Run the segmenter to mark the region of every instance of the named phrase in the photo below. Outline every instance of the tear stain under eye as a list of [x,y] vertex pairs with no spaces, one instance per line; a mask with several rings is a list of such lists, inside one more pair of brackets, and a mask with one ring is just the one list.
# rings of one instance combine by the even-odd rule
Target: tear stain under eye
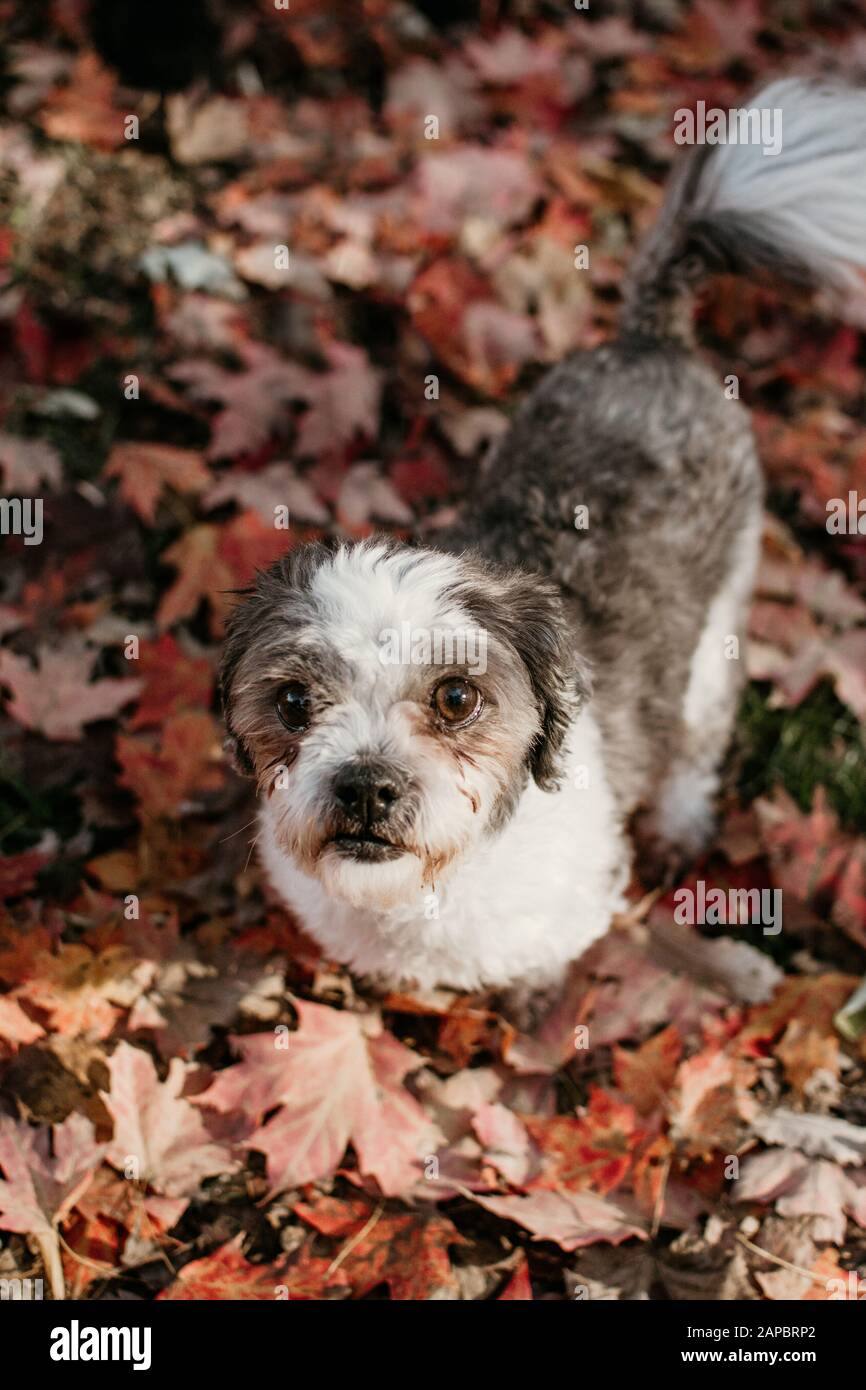
[[[465,765],[467,764],[477,771],[478,765],[474,758],[464,750],[450,749],[451,756],[457,765],[461,779],[465,780]],[[473,814],[477,814],[480,808],[481,802],[480,796],[458,782],[457,790],[469,800],[472,808]]]
[[478,763],[474,756],[465,750],[450,747],[448,750],[452,758],[456,763],[462,777],[465,777],[465,770],[467,765],[474,770],[478,772]]

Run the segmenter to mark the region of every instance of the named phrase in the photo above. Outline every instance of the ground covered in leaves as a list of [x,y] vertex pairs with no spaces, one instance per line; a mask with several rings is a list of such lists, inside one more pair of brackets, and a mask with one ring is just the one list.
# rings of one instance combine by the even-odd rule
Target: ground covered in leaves
[[[866,1270],[866,1037],[856,1012],[840,1015],[866,968],[866,754],[866,542],[827,530],[827,500],[866,492],[864,338],[809,303],[738,283],[716,284],[701,309],[701,341],[753,410],[770,488],[764,559],[753,613],[750,675],[717,844],[687,883],[783,890],[784,927],[678,925],[673,902],[633,885],[633,910],[579,965],[561,1003],[534,1038],[516,1033],[488,998],[370,999],[311,945],[262,884],[251,850],[251,794],[223,758],[213,674],[230,593],[287,546],[324,533],[434,527],[449,515],[517,401],[547,363],[611,334],[624,264],[659,204],[677,106],[740,104],[756,81],[795,66],[866,78],[862,10],[855,4],[726,0],[458,5],[393,2],[217,5],[190,45],[142,35],[117,48],[103,5],[67,0],[36,7],[0,0],[4,32],[0,137],[0,477],[6,497],[44,499],[44,540],[2,535],[0,796],[0,1278],[43,1277],[46,1296],[198,1298],[822,1298],[854,1295]],[[137,5],[114,6],[132,26]]]

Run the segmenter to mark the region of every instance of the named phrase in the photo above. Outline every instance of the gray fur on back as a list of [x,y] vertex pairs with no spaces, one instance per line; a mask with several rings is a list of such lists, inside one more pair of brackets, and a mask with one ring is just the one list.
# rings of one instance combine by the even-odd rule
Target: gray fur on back
[[[711,603],[738,564],[738,539],[758,527],[763,487],[748,414],[694,352],[692,294],[701,281],[721,270],[839,288],[855,284],[851,265],[866,265],[866,96],[862,90],[793,78],[776,81],[753,98],[750,106],[781,111],[783,144],[770,158],[755,144],[697,146],[676,168],[655,225],[636,255],[627,279],[617,342],[575,355],[552,370],[523,404],[457,524],[439,543],[456,550],[473,548],[490,558],[539,573],[558,584],[575,627],[577,648],[589,661],[613,786],[626,812],[652,792],[683,741],[682,713],[690,666]],[[588,529],[576,529],[574,507],[588,508]]]
[[[626,339],[591,352],[577,354],[554,369],[524,403],[456,527],[439,540],[445,549],[474,549],[499,562],[541,573],[558,585],[575,628],[575,643],[590,663],[597,714],[605,733],[614,788],[628,811],[670,764],[682,739],[680,719],[691,659],[710,603],[729,571],[737,537],[761,502],[762,483],[747,413],[737,401],[725,399],[722,383],[679,342]],[[588,508],[588,528],[575,529],[576,506]]]

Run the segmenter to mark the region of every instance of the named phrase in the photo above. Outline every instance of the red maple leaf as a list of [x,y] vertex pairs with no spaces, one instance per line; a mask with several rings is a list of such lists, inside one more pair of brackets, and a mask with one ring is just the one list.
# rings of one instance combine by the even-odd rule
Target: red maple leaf
[[545,1163],[543,1172],[529,1184],[534,1188],[549,1188],[579,1190],[590,1188],[603,1194],[611,1192],[624,1181],[632,1164],[635,1150],[643,1136],[637,1125],[634,1107],[599,1087],[593,1087],[584,1113],[578,1117],[565,1115],[546,1117],[524,1116],[526,1128],[540,1151]]
[[131,729],[162,725],[168,717],[185,709],[207,709],[210,703],[213,681],[213,669],[206,657],[190,657],[171,634],[163,634],[156,639],[142,644],[136,670],[144,684],[136,707],[126,724]]
[[449,1255],[449,1248],[463,1243],[463,1238],[448,1218],[428,1209],[406,1211],[372,1208],[368,1199],[359,1197],[344,1201],[326,1197],[314,1205],[298,1202],[293,1209],[321,1235],[340,1241],[333,1254],[323,1257],[306,1245],[287,1276],[291,1296],[321,1297],[334,1290],[347,1290],[355,1297],[363,1297],[381,1284],[386,1284],[393,1300],[425,1300],[457,1297],[459,1285]]

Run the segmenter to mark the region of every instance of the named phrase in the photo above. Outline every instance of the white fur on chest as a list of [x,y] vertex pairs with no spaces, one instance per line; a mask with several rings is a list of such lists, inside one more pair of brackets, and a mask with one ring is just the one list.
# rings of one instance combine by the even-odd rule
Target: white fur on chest
[[510,821],[432,888],[420,891],[415,902],[385,911],[362,910],[328,896],[316,879],[303,872],[276,847],[268,804],[263,808],[260,853],[271,883],[327,954],[360,974],[427,989],[439,984],[464,989],[548,985],[608,927],[627,878],[629,854],[604,770],[601,737],[589,710],[580,715],[568,739],[567,772],[560,791],[544,793],[531,781]]

